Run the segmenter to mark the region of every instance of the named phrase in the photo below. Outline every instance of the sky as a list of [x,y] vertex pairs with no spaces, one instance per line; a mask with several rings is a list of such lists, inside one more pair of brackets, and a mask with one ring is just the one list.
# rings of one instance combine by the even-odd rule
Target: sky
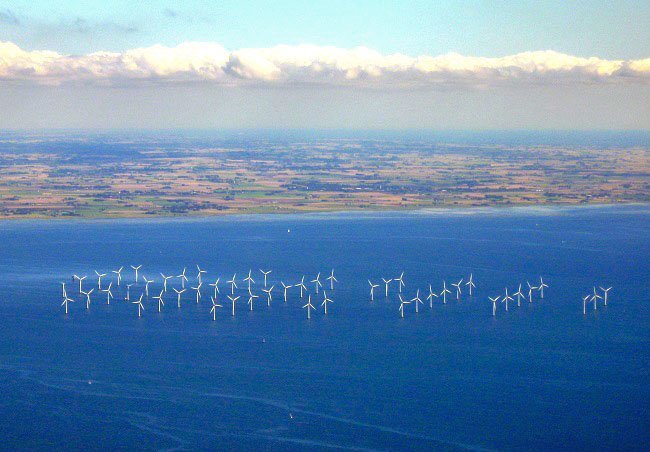
[[198,1],[10,1],[0,1],[0,109],[0,128],[215,128],[488,129],[650,129],[650,1],[384,1]]

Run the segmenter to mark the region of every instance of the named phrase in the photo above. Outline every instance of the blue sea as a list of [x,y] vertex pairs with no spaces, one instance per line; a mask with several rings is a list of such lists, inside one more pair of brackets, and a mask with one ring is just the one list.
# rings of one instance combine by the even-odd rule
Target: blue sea
[[[476,449],[603,449],[642,450],[650,445],[650,205],[627,206],[430,210],[401,213],[356,213],[228,217],[222,218],[73,221],[4,221],[0,223],[0,433],[3,449],[364,449],[375,450]],[[135,279],[130,266],[142,264],[141,273],[153,280],[150,296],[162,289],[160,273],[177,275],[186,266],[190,286],[196,286],[196,263],[205,269],[203,297],[197,305],[192,289],[184,293],[180,310],[171,287],[179,287],[180,279],[172,279],[160,314],[154,299],[145,297],[142,318],[135,305],[124,300],[125,286]],[[396,284],[392,283],[386,299],[381,285],[371,302],[368,282],[397,277],[404,271],[404,297],[427,296],[429,283],[437,290],[472,274],[477,287],[471,298],[464,287],[461,299],[422,305],[419,314],[411,303],[400,318]],[[333,300],[325,316],[313,283],[306,283],[316,308],[309,321],[298,289],[291,288],[285,304],[279,285],[328,276],[333,267],[338,284],[326,294]],[[537,283],[541,275],[549,286],[542,300],[537,293],[532,303],[500,305],[495,317],[487,297],[516,291],[519,283]],[[584,316],[581,298],[595,286],[612,286],[607,306],[590,304]],[[115,299],[108,306],[105,293],[98,293],[94,270],[109,274]],[[240,298],[233,318],[225,282],[236,272]],[[212,321],[209,283],[221,276],[217,321]],[[95,287],[89,310],[71,275],[85,273],[84,288]],[[252,268],[253,292],[259,295],[253,311],[248,310],[244,278]],[[266,304],[261,269],[270,269],[268,284],[276,286],[270,308]],[[75,300],[64,313],[60,281]],[[119,288],[111,271],[125,265]],[[130,288],[132,299],[144,291],[142,282]]]

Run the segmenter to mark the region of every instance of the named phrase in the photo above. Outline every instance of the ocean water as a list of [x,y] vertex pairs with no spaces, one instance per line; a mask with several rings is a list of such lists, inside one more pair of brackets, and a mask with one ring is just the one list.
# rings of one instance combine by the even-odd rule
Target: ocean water
[[[478,210],[259,216],[179,220],[64,221],[0,221],[0,435],[3,449],[49,448],[164,449],[311,449],[334,448],[418,450],[423,449],[645,449],[650,442],[650,294],[650,206],[484,209]],[[166,294],[164,310],[158,314],[155,300],[145,299],[143,316],[138,318],[136,306],[123,300],[125,284],[134,280],[130,264],[143,264],[141,272],[153,280],[151,295],[161,290],[160,272],[176,275],[187,265],[191,285],[195,285],[196,263],[207,270],[204,285],[221,275],[218,320],[212,321],[208,286],[199,305],[187,291],[179,310],[174,292]],[[381,285],[371,303],[367,279],[395,278],[404,270],[405,298],[412,298],[419,287],[425,297],[430,282],[436,290],[472,273],[477,286],[474,295],[423,306],[418,314],[410,304],[400,318],[395,284],[386,299]],[[295,285],[303,274],[310,281],[320,271],[325,278],[333,267],[338,280],[327,317],[322,313],[321,295],[314,295],[315,312],[308,321],[298,289],[291,289],[284,304],[279,281]],[[518,283],[537,282],[541,274],[548,285],[544,298],[505,310],[501,303],[494,318],[487,297],[516,290]],[[123,265],[123,281],[110,305],[97,290],[94,269],[107,273]],[[583,316],[581,297],[595,285],[612,286],[608,306],[589,307]],[[224,282],[236,271],[242,297],[232,318]],[[260,295],[252,312],[247,309],[243,277],[253,268],[254,292]],[[86,273],[85,288],[95,286],[89,311],[70,275]],[[259,268],[270,268],[269,285],[275,284],[273,305],[266,307]],[[62,307],[60,281],[67,282],[68,295],[76,299],[66,316]],[[134,298],[143,291],[142,283],[131,288]]]

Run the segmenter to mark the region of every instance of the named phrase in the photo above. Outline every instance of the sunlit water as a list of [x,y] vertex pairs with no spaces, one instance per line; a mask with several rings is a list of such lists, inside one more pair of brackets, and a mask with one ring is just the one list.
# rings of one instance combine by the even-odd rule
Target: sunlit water
[[[642,449],[650,439],[649,395],[650,343],[648,276],[650,272],[650,207],[644,206],[549,209],[503,209],[453,212],[435,211],[398,214],[330,214],[299,216],[259,216],[188,220],[73,221],[0,222],[0,433],[4,448],[50,447],[57,448],[247,448],[344,447],[370,449],[485,448],[585,449],[594,448]],[[138,319],[136,306],[124,301],[124,285],[134,280],[129,264],[143,264],[141,272],[154,280],[150,294],[160,292],[161,273],[177,275],[184,265],[194,286],[197,262],[207,270],[201,304],[194,302],[193,291],[185,292],[180,310],[171,288],[160,314],[153,299],[145,300],[143,316]],[[367,280],[396,277],[404,270],[405,298],[412,298],[419,287],[425,296],[430,282],[436,290],[473,272],[477,288],[474,295],[423,306],[418,315],[411,304],[400,319],[395,284],[386,300],[380,286],[372,303]],[[290,289],[288,303],[283,303],[280,282],[296,284],[304,273],[310,281],[320,270],[325,278],[333,266],[339,284],[328,294],[334,301],[324,317],[320,295],[313,298],[317,310],[308,321],[298,289]],[[494,318],[486,296],[501,294],[506,286],[513,293],[519,283],[536,282],[541,274],[549,285],[544,298],[506,311],[501,303]],[[94,268],[106,273],[125,265],[123,286],[112,288],[116,298],[107,306],[104,293],[97,293]],[[595,285],[613,286],[608,304],[582,313],[581,297]],[[250,313],[241,280],[251,267],[260,297]],[[237,316],[231,317],[225,282],[235,271],[240,284]],[[208,282],[221,275],[218,320],[211,320]],[[96,286],[88,311],[71,274],[88,274],[84,287]],[[270,268],[269,285],[275,284],[273,305],[266,307],[259,268]],[[65,316],[59,281],[66,281],[69,295],[76,299]],[[143,291],[142,283],[131,288],[133,298]]]

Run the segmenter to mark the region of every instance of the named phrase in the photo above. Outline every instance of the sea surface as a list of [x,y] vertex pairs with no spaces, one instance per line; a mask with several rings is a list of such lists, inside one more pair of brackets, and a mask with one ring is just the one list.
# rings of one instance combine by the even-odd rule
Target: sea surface
[[[2,221],[0,225],[0,434],[3,449],[313,449],[334,448],[416,450],[434,449],[646,449],[650,443],[650,205],[600,207],[433,210],[404,213],[359,213],[228,217],[224,218],[70,221]],[[184,293],[180,310],[171,287],[179,287],[180,279],[171,278],[162,313],[157,311],[156,301],[145,296],[143,317],[138,317],[137,306],[124,300],[126,284],[134,281],[133,263],[151,280],[150,296],[161,291],[161,273],[177,275],[186,265],[189,285],[196,286],[196,263],[205,269],[203,297],[197,305],[192,290]],[[320,272],[331,303],[325,316],[313,283],[306,283],[316,308],[309,321],[298,288],[291,288],[284,303],[279,283],[296,284],[304,274],[309,282]],[[532,303],[500,305],[494,318],[488,297],[516,291],[519,283],[538,283],[540,275],[549,286],[542,300],[537,292]],[[406,306],[404,319],[399,316],[396,284],[391,283],[387,299],[381,285],[370,302],[368,279],[394,278],[404,271],[404,298],[413,298],[418,288],[425,303],[416,314],[413,303]],[[460,300],[435,301],[432,310],[425,299],[430,282],[436,291],[472,274],[477,287],[471,298],[465,285]],[[590,304],[584,316],[581,298],[595,286],[612,286],[607,306]],[[98,293],[94,270],[109,274],[115,299],[108,306],[105,292]],[[233,318],[226,282],[236,271],[240,298]],[[209,283],[221,276],[216,322],[212,320]],[[85,274],[84,289],[95,288],[89,310],[71,276]],[[250,268],[256,282],[251,290],[260,296],[248,311],[244,278]],[[275,286],[273,304],[266,306],[261,269],[272,270],[267,284]],[[60,282],[66,282],[67,294],[76,300],[65,315]],[[110,271],[125,266],[120,288]],[[338,282],[332,291],[325,279],[333,268]],[[129,289],[136,299],[144,288],[142,282]]]

